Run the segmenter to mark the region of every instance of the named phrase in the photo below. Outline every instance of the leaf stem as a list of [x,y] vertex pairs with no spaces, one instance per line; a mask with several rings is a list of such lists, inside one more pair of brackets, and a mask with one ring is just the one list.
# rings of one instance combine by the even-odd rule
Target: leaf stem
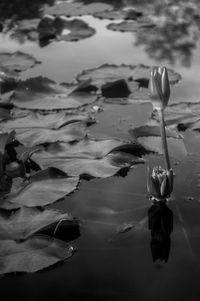
[[169,170],[171,169],[169,155],[166,136],[165,124],[164,115],[164,111],[163,109],[159,109],[158,112],[160,124],[160,128],[162,143],[163,150],[164,154],[165,162],[166,169]]

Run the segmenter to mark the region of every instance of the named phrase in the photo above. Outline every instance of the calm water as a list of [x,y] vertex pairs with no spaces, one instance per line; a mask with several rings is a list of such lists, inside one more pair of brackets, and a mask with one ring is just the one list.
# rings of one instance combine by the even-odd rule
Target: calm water
[[[199,300],[200,292],[199,284],[200,270],[200,198],[197,186],[197,176],[200,170],[200,136],[189,131],[184,133],[186,150],[193,155],[186,155],[178,145],[170,142],[169,147],[174,169],[176,174],[176,185],[173,197],[169,204],[174,216],[174,228],[171,237],[171,248],[168,263],[153,263],[150,248],[151,235],[148,229],[147,211],[151,205],[146,195],[146,170],[148,162],[152,164],[162,162],[162,156],[146,156],[147,164],[135,165],[126,177],[113,177],[101,180],[82,181],[78,191],[55,205],[77,217],[82,221],[81,234],[80,238],[73,242],[78,251],[72,258],[54,268],[30,275],[10,276],[4,276],[0,279],[1,295],[2,300],[10,300],[14,298],[21,300],[42,300],[46,299],[63,300],[70,298],[74,300],[148,300],[165,301],[174,300],[181,301],[190,300],[194,301]],[[107,30],[106,26],[110,21],[97,19],[90,16],[80,17],[98,31],[93,37],[77,42],[54,42],[41,49],[34,41],[21,44],[7,35],[0,35],[0,52],[18,50],[32,54],[43,63],[23,73],[21,77],[26,78],[40,75],[45,76],[59,82],[71,82],[78,73],[85,69],[92,68],[105,63],[128,64],[164,65],[174,69],[181,74],[183,78],[180,84],[173,88],[171,101],[198,101],[200,93],[200,46],[198,42],[191,56],[191,65],[186,67],[180,62],[178,56],[173,65],[165,60],[158,61],[149,56],[145,45],[135,46],[137,35],[130,33],[119,33]],[[105,110],[96,117],[100,121],[90,129],[90,135],[94,137],[118,137],[129,139],[128,129],[142,125],[147,121],[151,113],[152,109],[150,104],[136,104],[127,106],[111,105],[102,104]],[[125,234],[117,234],[118,230],[126,223],[131,223],[136,226]]]

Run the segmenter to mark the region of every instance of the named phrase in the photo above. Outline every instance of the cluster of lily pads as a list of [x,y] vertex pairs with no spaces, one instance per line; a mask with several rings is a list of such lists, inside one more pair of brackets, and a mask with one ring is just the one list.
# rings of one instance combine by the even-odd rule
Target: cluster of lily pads
[[[31,56],[20,52],[13,53],[0,53],[0,62],[1,97],[0,108],[0,184],[1,188],[0,217],[0,235],[1,239],[0,254],[1,267],[0,274],[19,271],[31,272],[39,270],[71,256],[74,252],[73,247],[66,242],[66,236],[61,239],[56,236],[64,227],[66,235],[71,232],[71,227],[79,228],[79,222],[67,214],[46,206],[66,197],[77,190],[81,184],[82,179],[104,178],[116,175],[122,171],[126,172],[135,164],[144,163],[144,156],[150,152],[162,154],[163,150],[160,137],[160,128],[158,114],[154,111],[148,123],[138,128],[130,129],[130,140],[125,141],[121,139],[114,138],[96,139],[90,135],[90,127],[96,122],[98,115],[97,106],[107,104],[130,105],[135,102],[149,102],[149,79],[151,75],[151,67],[142,65],[103,65],[93,69],[82,71],[72,83],[57,83],[47,78],[37,77],[25,80],[21,80],[21,72],[40,63]],[[182,141],[182,136],[180,131],[189,128],[199,130],[198,104],[175,103],[169,104],[165,111],[167,138]],[[169,83],[172,86],[180,81],[181,75],[168,68]]]
[[[126,171],[136,163],[144,163],[142,156],[148,153],[140,144],[113,138],[98,140],[90,136],[88,127],[95,123],[96,112],[93,108],[105,92],[112,96],[113,87],[121,85],[119,70],[129,72],[128,79],[132,82],[131,78],[139,67],[127,66],[114,66],[113,72],[116,76],[111,85],[106,78],[104,83],[97,84],[93,79],[81,79],[81,74],[74,83],[58,84],[46,78],[38,77],[25,80],[21,79],[20,72],[25,70],[39,63],[31,56],[20,52],[0,54],[1,68],[0,76],[1,80],[0,125],[0,199],[0,230],[1,234],[0,259],[2,263],[0,273],[6,273],[19,271],[32,272],[39,270],[69,257],[73,254],[73,247],[65,242],[67,233],[71,231],[71,227],[79,228],[77,220],[67,214],[46,206],[65,197],[75,191],[81,183],[81,179],[102,178],[113,176],[122,170]],[[61,239],[57,239],[57,234],[64,226],[65,234]],[[127,90],[131,89],[124,78],[123,84]],[[110,73],[113,67],[106,69]],[[100,69],[104,69],[103,65]]]
[[[9,32],[13,36],[19,39],[21,42],[26,39],[34,41],[39,41],[40,46],[44,46],[53,40],[76,41],[90,37],[94,35],[96,31],[83,20],[80,17],[87,15],[91,15],[97,18],[116,20],[124,19],[123,23],[112,23],[107,26],[107,29],[123,31],[135,31],[141,29],[152,28],[156,25],[148,18],[146,13],[134,7],[131,7],[127,10],[122,8],[118,9],[114,8],[112,5],[104,3],[93,3],[85,4],[81,2],[65,2],[59,2],[52,6],[45,6],[41,11],[41,16],[33,19],[6,20],[4,25],[3,32]],[[139,23],[135,21],[139,19]]]

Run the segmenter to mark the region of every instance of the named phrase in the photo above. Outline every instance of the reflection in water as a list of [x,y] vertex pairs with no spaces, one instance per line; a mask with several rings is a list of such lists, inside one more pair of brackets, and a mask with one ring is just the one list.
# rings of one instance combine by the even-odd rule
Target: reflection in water
[[149,208],[148,213],[148,222],[149,228],[151,231],[151,245],[150,243],[152,256],[154,262],[158,259],[159,259],[166,262],[168,261],[171,243],[170,234],[172,233],[173,229],[173,212],[168,207],[165,202],[156,202]]
[[149,30],[141,31],[137,32],[135,46],[145,45],[145,49],[149,56],[159,62],[165,60],[171,64],[175,64],[177,60],[184,66],[189,67],[191,63],[191,60],[193,52],[196,47],[197,41],[199,35],[200,23],[200,16],[197,12],[197,6],[193,3],[180,3],[176,6],[172,2],[171,5],[165,6],[155,5],[154,10],[154,15],[150,16],[150,18],[157,26],[155,30]]

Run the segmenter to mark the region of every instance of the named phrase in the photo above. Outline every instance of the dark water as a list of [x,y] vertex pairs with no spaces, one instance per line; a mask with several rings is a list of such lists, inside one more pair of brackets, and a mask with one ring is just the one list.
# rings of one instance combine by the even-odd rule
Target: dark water
[[[199,280],[200,274],[200,203],[199,188],[197,187],[200,168],[200,135],[189,131],[184,134],[185,145],[189,155],[180,150],[179,146],[170,142],[169,147],[174,169],[176,175],[174,195],[168,205],[173,213],[174,221],[173,231],[171,235],[171,246],[168,263],[153,261],[150,248],[151,236],[148,226],[148,220],[147,213],[152,204],[146,196],[146,172],[147,164],[157,164],[162,161],[162,156],[148,156],[146,164],[134,166],[126,177],[113,177],[101,180],[97,179],[88,182],[83,180],[78,191],[54,206],[64,210],[81,219],[81,237],[72,243],[77,249],[77,253],[64,263],[35,274],[3,276],[0,280],[1,296],[2,300],[42,300],[46,299],[63,300],[69,299],[74,300],[150,300],[163,301],[174,300],[181,301],[190,300],[194,301],[199,300],[200,292]],[[76,43],[64,42],[53,42],[44,48],[40,48],[37,43],[28,41],[22,44],[6,35],[0,34],[0,51],[11,51],[20,50],[34,55],[42,64],[23,73],[23,79],[39,75],[45,76],[59,82],[70,81],[82,70],[95,67],[104,63],[129,64],[165,65],[174,69],[182,75],[182,82],[172,90],[171,101],[198,101],[200,93],[200,45],[197,39],[194,47],[187,51],[185,44],[178,48],[178,39],[175,33],[167,41],[170,55],[157,57],[152,51],[156,38],[149,42],[143,36],[143,44],[137,34],[115,32],[107,30],[106,25],[111,22],[107,20],[99,20],[91,16],[79,17],[96,29],[97,33],[93,37]],[[90,135],[94,137],[118,137],[129,139],[128,129],[142,125],[147,121],[151,113],[152,109],[150,104],[136,104],[127,106],[111,105],[104,105],[104,112],[98,115],[99,123],[90,128]],[[132,224],[133,228],[125,233],[119,233],[120,229],[127,224]],[[21,18],[35,16],[39,13],[38,6],[29,15],[19,14]],[[13,7],[4,17],[12,17]],[[25,1],[18,1],[19,5]]]

